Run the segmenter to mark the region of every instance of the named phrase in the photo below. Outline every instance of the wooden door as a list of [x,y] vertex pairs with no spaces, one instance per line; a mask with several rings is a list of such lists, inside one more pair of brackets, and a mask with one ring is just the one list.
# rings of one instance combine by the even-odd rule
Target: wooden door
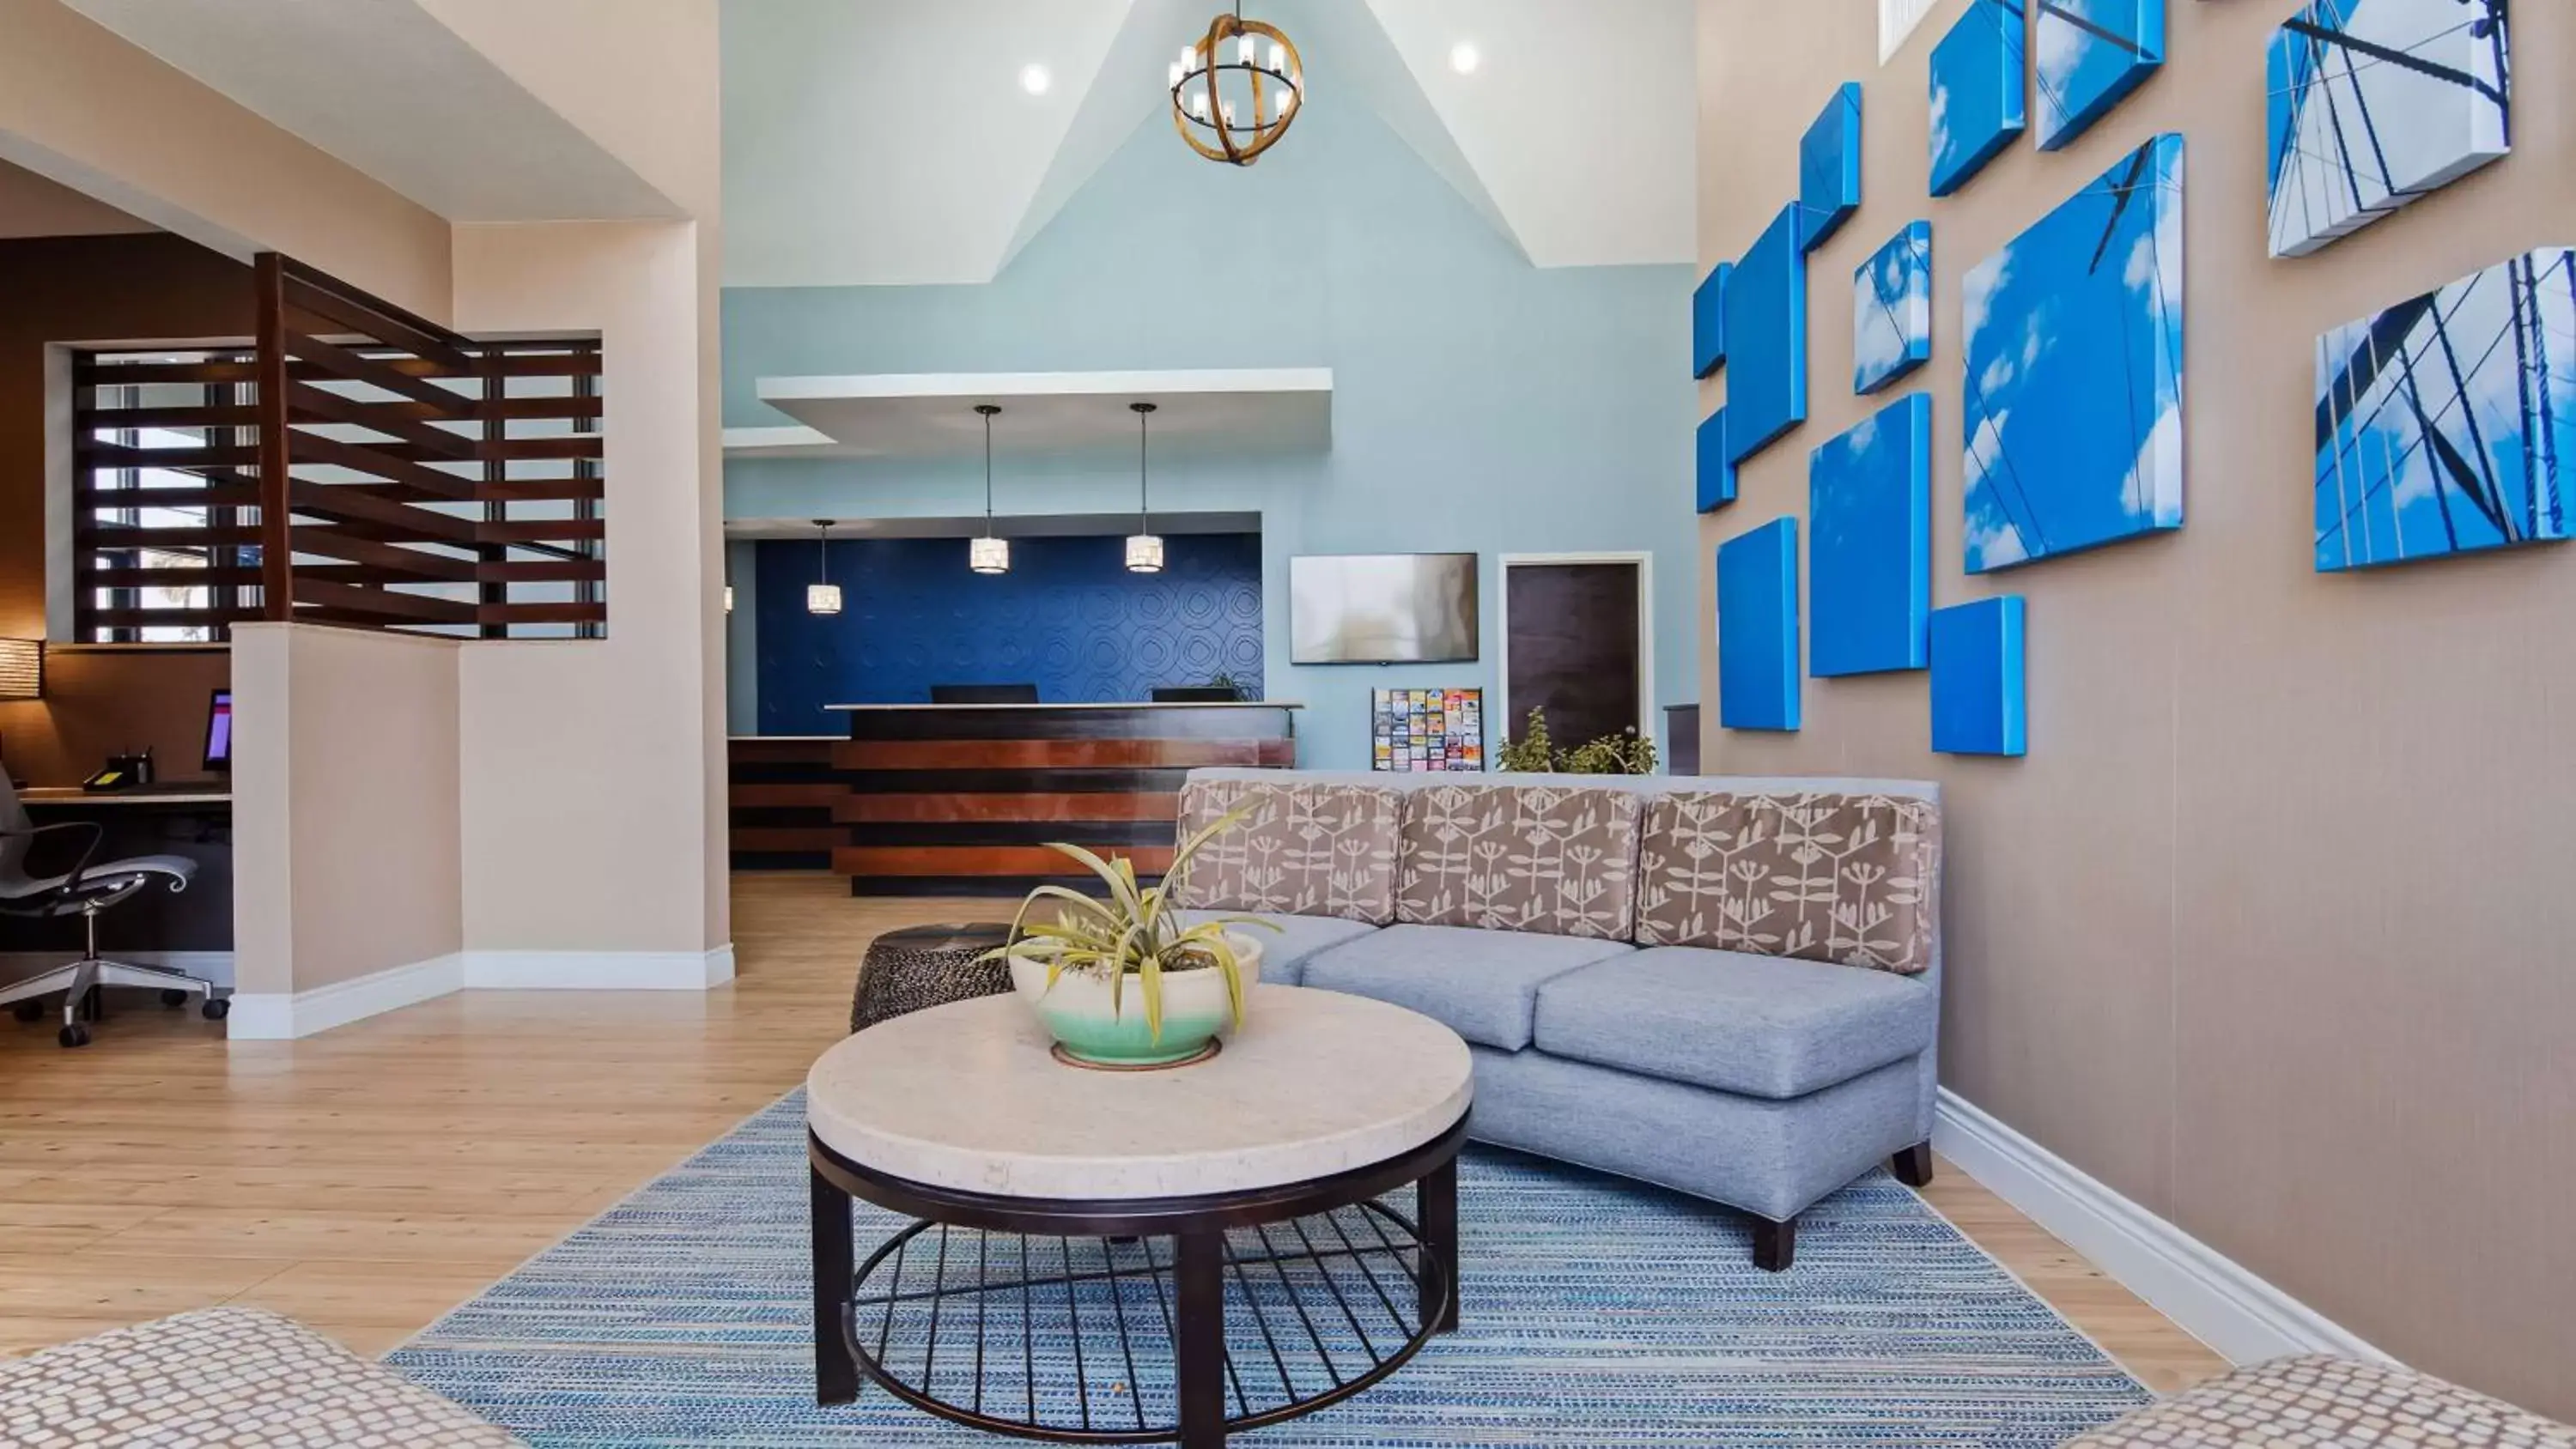
[[1559,748],[1568,748],[1623,730],[1650,727],[1640,714],[1646,663],[1641,628],[1641,565],[1630,561],[1531,561],[1504,563],[1506,655],[1504,731],[1518,740],[1532,708],[1544,709],[1550,735]]

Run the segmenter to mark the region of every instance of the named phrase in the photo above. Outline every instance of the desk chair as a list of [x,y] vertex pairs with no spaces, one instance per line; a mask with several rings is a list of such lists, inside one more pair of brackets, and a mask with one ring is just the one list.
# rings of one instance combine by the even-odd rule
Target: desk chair
[[[103,960],[97,952],[97,916],[154,883],[165,883],[172,892],[184,890],[197,870],[196,862],[180,856],[154,855],[94,864],[105,831],[97,822],[79,821],[40,826],[33,824],[6,773],[0,773],[0,915],[40,918],[83,917],[86,946],[80,959],[38,976],[0,988],[0,1005],[11,1006],[20,1021],[34,1021],[42,1015],[41,997],[64,992],[63,1023],[57,1039],[65,1049],[88,1045],[94,988],[105,986],[160,988],[165,1005],[182,1005],[190,994],[200,998],[203,1016],[218,1021],[228,1013],[228,1000],[214,996],[211,983],[179,971]],[[37,876],[29,868],[37,843],[46,836],[88,832],[77,861],[66,874]]]

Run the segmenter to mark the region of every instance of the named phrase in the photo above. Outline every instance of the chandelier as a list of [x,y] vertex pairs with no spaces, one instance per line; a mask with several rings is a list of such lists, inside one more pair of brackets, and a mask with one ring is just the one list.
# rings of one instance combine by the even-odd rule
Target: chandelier
[[1283,137],[1302,106],[1302,63],[1293,43],[1274,25],[1242,19],[1239,4],[1234,12],[1216,15],[1203,39],[1187,46],[1169,71],[1174,123],[1182,138],[1204,158],[1240,166],[1249,165]]

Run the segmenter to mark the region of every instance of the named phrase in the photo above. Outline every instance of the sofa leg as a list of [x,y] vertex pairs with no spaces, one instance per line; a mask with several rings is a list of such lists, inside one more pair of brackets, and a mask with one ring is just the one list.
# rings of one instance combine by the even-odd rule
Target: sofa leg
[[1766,1272],[1784,1272],[1792,1266],[1795,1252],[1796,1220],[1775,1221],[1757,1216],[1753,1220],[1753,1260],[1756,1266]]
[[1908,1187],[1921,1188],[1929,1185],[1934,1177],[1932,1145],[1927,1141],[1914,1144],[1901,1150],[1894,1155],[1890,1164],[1893,1175]]

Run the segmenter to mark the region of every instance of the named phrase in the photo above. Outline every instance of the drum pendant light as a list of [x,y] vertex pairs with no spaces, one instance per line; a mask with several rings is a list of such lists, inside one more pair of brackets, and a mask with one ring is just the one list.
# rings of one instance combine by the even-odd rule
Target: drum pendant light
[[818,550],[819,572],[818,581],[807,587],[807,612],[817,616],[835,616],[843,611],[842,589],[828,579],[828,531],[835,521],[827,519],[814,520],[818,533]]
[[1158,408],[1153,402],[1138,401],[1130,405],[1140,420],[1140,517],[1139,532],[1125,540],[1125,567],[1131,572],[1151,574],[1161,572],[1165,564],[1164,540],[1153,533],[1150,526],[1149,463],[1149,418]]
[[1010,566],[1009,542],[994,535],[992,443],[992,420],[1001,410],[999,406],[979,403],[974,410],[982,417],[984,434],[985,498],[985,527],[982,535],[970,541],[970,569],[976,574],[997,575],[1008,573]]

